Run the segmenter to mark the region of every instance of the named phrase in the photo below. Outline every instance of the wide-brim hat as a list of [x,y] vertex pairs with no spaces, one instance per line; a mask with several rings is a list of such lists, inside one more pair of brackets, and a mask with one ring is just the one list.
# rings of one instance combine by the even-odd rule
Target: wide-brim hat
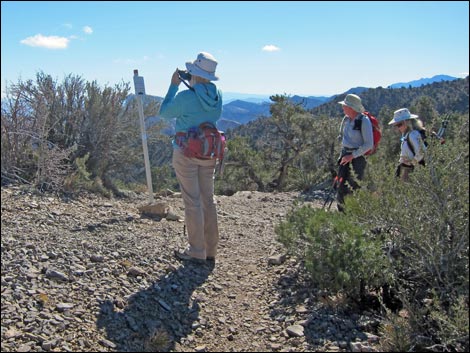
[[410,112],[407,108],[401,108],[403,109],[396,110],[394,113],[393,119],[387,124],[389,125],[393,125],[406,120],[413,119],[417,119],[418,117],[418,115],[412,114]]
[[353,109],[354,111],[358,112],[363,113],[365,110],[362,104],[361,99],[360,97],[354,94],[348,94],[343,101],[338,102],[338,104],[344,105],[349,107]]
[[211,81],[215,81],[219,79],[215,74],[217,63],[216,59],[210,54],[205,52],[201,52],[193,62],[187,62],[186,65],[188,72],[192,75],[201,77]]

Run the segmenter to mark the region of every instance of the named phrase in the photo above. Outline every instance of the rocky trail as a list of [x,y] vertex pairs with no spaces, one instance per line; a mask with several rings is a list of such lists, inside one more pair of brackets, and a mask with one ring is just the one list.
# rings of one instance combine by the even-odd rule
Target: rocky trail
[[[380,318],[373,312],[355,310],[321,294],[308,280],[300,263],[286,255],[282,244],[277,242],[274,228],[285,216],[299,197],[298,193],[279,193],[239,192],[232,196],[217,196],[220,236],[219,252],[215,263],[199,264],[177,260],[172,251],[185,247],[184,221],[147,218],[137,208],[147,202],[144,194],[121,199],[107,199],[87,194],[75,199],[63,199],[49,195],[40,195],[19,187],[1,188],[1,350],[22,352],[35,351],[173,351],[177,352],[304,351],[375,351],[379,338],[376,333]],[[184,210],[181,198],[176,195],[168,195],[162,199],[170,205],[173,213],[182,218]]]

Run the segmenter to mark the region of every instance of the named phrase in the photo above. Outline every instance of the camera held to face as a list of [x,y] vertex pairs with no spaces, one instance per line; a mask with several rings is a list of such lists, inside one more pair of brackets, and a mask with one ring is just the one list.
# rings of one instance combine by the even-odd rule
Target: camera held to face
[[180,79],[183,80],[190,81],[192,76],[191,75],[188,71],[182,70],[178,70],[178,74]]

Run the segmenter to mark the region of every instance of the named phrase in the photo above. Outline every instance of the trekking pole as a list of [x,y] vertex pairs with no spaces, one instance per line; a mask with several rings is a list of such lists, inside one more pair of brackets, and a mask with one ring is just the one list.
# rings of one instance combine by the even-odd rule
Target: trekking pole
[[149,196],[149,202],[151,205],[154,201],[153,196],[153,192],[150,166],[148,150],[147,141],[147,136],[145,127],[143,105],[142,98],[145,94],[145,89],[144,80],[142,76],[138,76],[138,71],[139,70],[135,69],[133,78],[134,82],[135,92],[138,104],[138,108],[140,120],[142,141],[146,174],[147,185]]
[[449,122],[448,117],[447,115],[443,121],[442,120],[441,126],[436,134],[436,135],[439,139],[441,144],[443,144],[445,143],[444,134],[447,128]]
[[348,164],[344,165],[340,165],[338,172],[334,179],[327,198],[326,199],[324,203],[323,208],[323,210],[329,201],[328,210],[330,209],[333,202],[338,191],[338,190],[344,181],[344,178]]
[[338,176],[335,176],[335,178],[333,180],[332,186],[331,186],[326,199],[323,205],[323,209],[325,209],[325,207],[328,203],[328,205],[327,209],[329,210],[335,198],[334,196],[336,195],[337,189]]
[[342,166],[341,166],[338,173],[333,180],[333,182],[329,192],[328,196],[325,201],[323,206],[323,210],[325,207],[328,203],[328,210],[330,209],[339,188],[343,182],[344,179]]
[[328,210],[329,210],[333,201],[333,195],[335,190],[334,189],[332,185],[328,191],[327,197],[325,199],[324,203],[322,207],[322,209],[325,209],[325,207],[328,203],[329,201]]
[[445,142],[445,140],[444,135],[449,121],[447,115],[442,122],[441,125],[441,126],[437,132],[436,134],[436,132],[432,130],[431,133],[431,137],[436,138],[438,141],[439,139],[440,144],[444,144]]

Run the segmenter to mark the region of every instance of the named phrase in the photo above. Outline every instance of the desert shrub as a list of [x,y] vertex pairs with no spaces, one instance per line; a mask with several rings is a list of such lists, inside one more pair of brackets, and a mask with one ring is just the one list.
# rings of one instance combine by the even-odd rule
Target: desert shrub
[[[469,178],[468,129],[468,116],[454,116],[452,123],[453,127],[445,144],[441,145],[433,140],[428,148],[426,167],[415,168],[408,183],[399,182],[393,174],[394,166],[377,164],[370,168],[370,177],[361,190],[347,200],[347,215],[358,222],[378,229],[382,240],[391,260],[394,281],[392,285],[397,289],[398,296],[407,312],[407,326],[410,347],[414,350],[426,349],[447,350],[468,350],[468,300],[469,278],[468,256]],[[397,343],[394,349],[402,349],[402,344]],[[375,185],[374,192],[370,187],[371,183]],[[433,302],[432,306],[423,304]]]
[[35,183],[40,191],[60,192],[64,189],[67,179],[70,174],[71,167],[69,161],[69,157],[74,149],[75,148],[64,148],[62,149],[54,145],[50,145],[45,148],[38,148],[37,154],[35,151],[37,163],[37,169]]
[[82,190],[91,190],[92,186],[91,173],[87,171],[86,164],[90,155],[87,152],[83,157],[74,159],[73,170],[67,178],[64,189],[68,192],[72,192],[75,191],[79,192]]
[[407,352],[411,351],[412,344],[410,335],[411,331],[410,323],[408,319],[389,311],[379,328],[379,332],[381,336],[380,345],[380,351],[385,352]]
[[144,352],[167,352],[171,346],[172,340],[170,336],[166,330],[162,329],[157,329],[150,337],[145,340],[144,345]]
[[431,332],[436,331],[434,336],[439,337],[439,348],[449,351],[453,350],[458,351],[465,352],[469,351],[469,316],[468,297],[460,296],[454,300],[452,306],[447,310],[443,310],[443,307],[441,303],[438,299],[431,301],[431,306],[429,316],[430,320],[433,325],[430,328]]
[[320,288],[343,293],[351,297],[358,298],[365,286],[376,287],[387,281],[389,270],[389,263],[381,248],[381,242],[376,240],[372,233],[365,233],[360,226],[351,222],[346,215],[304,206],[293,211],[288,215],[287,220],[279,225],[276,229],[279,241],[285,245],[293,253],[305,259],[305,265],[312,279]]
[[[409,183],[400,183],[392,174],[392,168],[384,166],[371,167],[371,179],[380,186],[376,191],[371,192],[364,188],[348,201],[348,215],[364,225],[367,221],[370,227],[381,227],[383,240],[393,246],[394,254],[394,268],[402,281],[413,283],[414,293],[426,297],[428,288],[435,289],[443,301],[450,296],[458,296],[468,291],[468,185],[469,177],[468,144],[456,141],[448,141],[446,145],[430,146],[426,168],[416,168]],[[417,291],[416,283],[421,284],[421,290]]]
[[247,139],[243,137],[235,137],[228,140],[228,152],[225,158],[225,165],[223,178],[217,178],[215,186],[217,194],[231,194],[237,191],[244,190],[255,190],[264,191],[269,178],[269,174],[266,170],[266,165],[269,164],[269,161],[264,160],[262,155],[249,146]]
[[168,164],[167,164],[160,167],[156,167],[152,168],[152,173],[153,187],[155,192],[161,191],[166,189],[175,190],[179,190],[179,185],[173,168]]
[[456,299],[450,310],[446,310],[440,301],[435,295],[421,303],[405,302],[404,307],[398,314],[388,310],[379,327],[380,341],[380,349],[385,352],[392,351],[418,351],[467,352],[469,348],[469,341],[468,330],[469,326],[468,305],[468,299],[463,296]]
[[426,167],[416,167],[408,182],[404,183],[394,176],[395,163],[370,158],[366,177],[361,188],[345,199],[346,213],[329,212],[303,207],[295,209],[276,229],[280,241],[294,254],[304,261],[308,270],[319,287],[335,291],[343,291],[353,296],[358,294],[357,290],[360,278],[368,288],[385,283],[394,289],[406,315],[390,312],[382,327],[384,350],[415,350],[468,351],[468,315],[469,265],[468,260],[469,174],[468,115],[452,116],[446,144],[441,145],[432,139],[428,148]]

